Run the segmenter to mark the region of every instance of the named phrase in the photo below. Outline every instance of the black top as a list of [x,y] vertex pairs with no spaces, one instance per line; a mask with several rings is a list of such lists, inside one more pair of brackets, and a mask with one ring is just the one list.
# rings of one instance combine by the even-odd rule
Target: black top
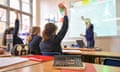
[[94,30],[93,24],[90,24],[90,26],[87,30],[86,28],[86,35],[85,36],[87,41],[91,41],[94,40],[94,33],[93,28]]
[[39,45],[42,39],[40,36],[35,35],[32,37],[32,41],[29,43],[31,54],[41,54],[40,50]]
[[13,46],[17,44],[23,44],[23,42],[21,38],[19,37],[18,37],[19,25],[19,20],[17,18],[15,21],[15,27],[13,33]]
[[63,24],[60,31],[59,31],[57,35],[52,36],[52,38],[44,42],[42,41],[39,46],[41,50],[41,52],[57,52],[62,53],[61,44],[61,42],[65,35],[68,29],[68,17],[66,16],[64,16],[64,19]]

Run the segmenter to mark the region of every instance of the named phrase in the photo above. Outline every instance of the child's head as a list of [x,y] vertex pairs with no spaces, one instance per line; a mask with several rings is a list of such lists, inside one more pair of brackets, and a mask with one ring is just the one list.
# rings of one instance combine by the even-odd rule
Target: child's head
[[29,36],[28,36],[26,40],[27,40],[28,44],[31,40],[32,41],[33,36],[37,36],[35,35],[39,36],[40,34],[40,27],[36,26],[35,27],[31,27]]
[[45,41],[49,39],[54,35],[56,35],[57,27],[55,24],[51,23],[47,23],[45,26],[43,33],[43,41]]
[[2,44],[2,45],[6,45],[6,35],[9,34],[13,34],[13,32],[14,28],[12,27],[8,28],[4,31],[3,37]]
[[34,26],[36,27],[32,27],[30,30],[30,34],[33,35],[40,35],[40,27]]

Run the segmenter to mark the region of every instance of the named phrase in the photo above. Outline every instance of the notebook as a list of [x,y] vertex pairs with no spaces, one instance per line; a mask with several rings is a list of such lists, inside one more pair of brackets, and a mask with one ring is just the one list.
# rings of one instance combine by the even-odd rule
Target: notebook
[[25,58],[15,57],[3,57],[1,58],[0,59],[0,68],[3,67],[15,64],[27,61],[29,60]]
[[70,69],[81,70],[85,69],[85,63],[84,65],[81,59],[81,55],[55,55],[54,58],[54,65],[53,63],[54,68],[61,69]]
[[32,55],[28,56],[21,56],[22,58],[26,58],[30,60],[42,62],[43,61],[53,60],[54,57],[52,56],[48,56],[36,55]]

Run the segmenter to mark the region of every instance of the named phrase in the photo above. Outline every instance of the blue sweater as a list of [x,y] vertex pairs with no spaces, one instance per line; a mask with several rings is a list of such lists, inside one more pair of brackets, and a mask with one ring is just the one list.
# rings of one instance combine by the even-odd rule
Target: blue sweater
[[86,29],[86,35],[85,36],[87,41],[91,41],[94,40],[94,33],[93,28],[94,28],[92,23],[88,29]]
[[66,16],[64,16],[64,19],[63,24],[60,31],[59,31],[57,35],[52,36],[52,38],[44,42],[42,41],[39,46],[42,53],[43,52],[57,52],[62,53],[61,44],[61,42],[65,35],[68,29],[68,17]]
[[41,52],[39,46],[40,43],[42,39],[40,36],[34,35],[31,42],[29,43],[31,54],[41,54]]

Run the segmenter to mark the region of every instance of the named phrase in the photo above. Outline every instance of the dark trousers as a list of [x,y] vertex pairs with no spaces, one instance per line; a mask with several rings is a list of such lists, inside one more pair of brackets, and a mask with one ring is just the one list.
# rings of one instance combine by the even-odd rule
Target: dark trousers
[[91,41],[87,41],[87,48],[94,48],[95,42],[94,40],[89,40]]

